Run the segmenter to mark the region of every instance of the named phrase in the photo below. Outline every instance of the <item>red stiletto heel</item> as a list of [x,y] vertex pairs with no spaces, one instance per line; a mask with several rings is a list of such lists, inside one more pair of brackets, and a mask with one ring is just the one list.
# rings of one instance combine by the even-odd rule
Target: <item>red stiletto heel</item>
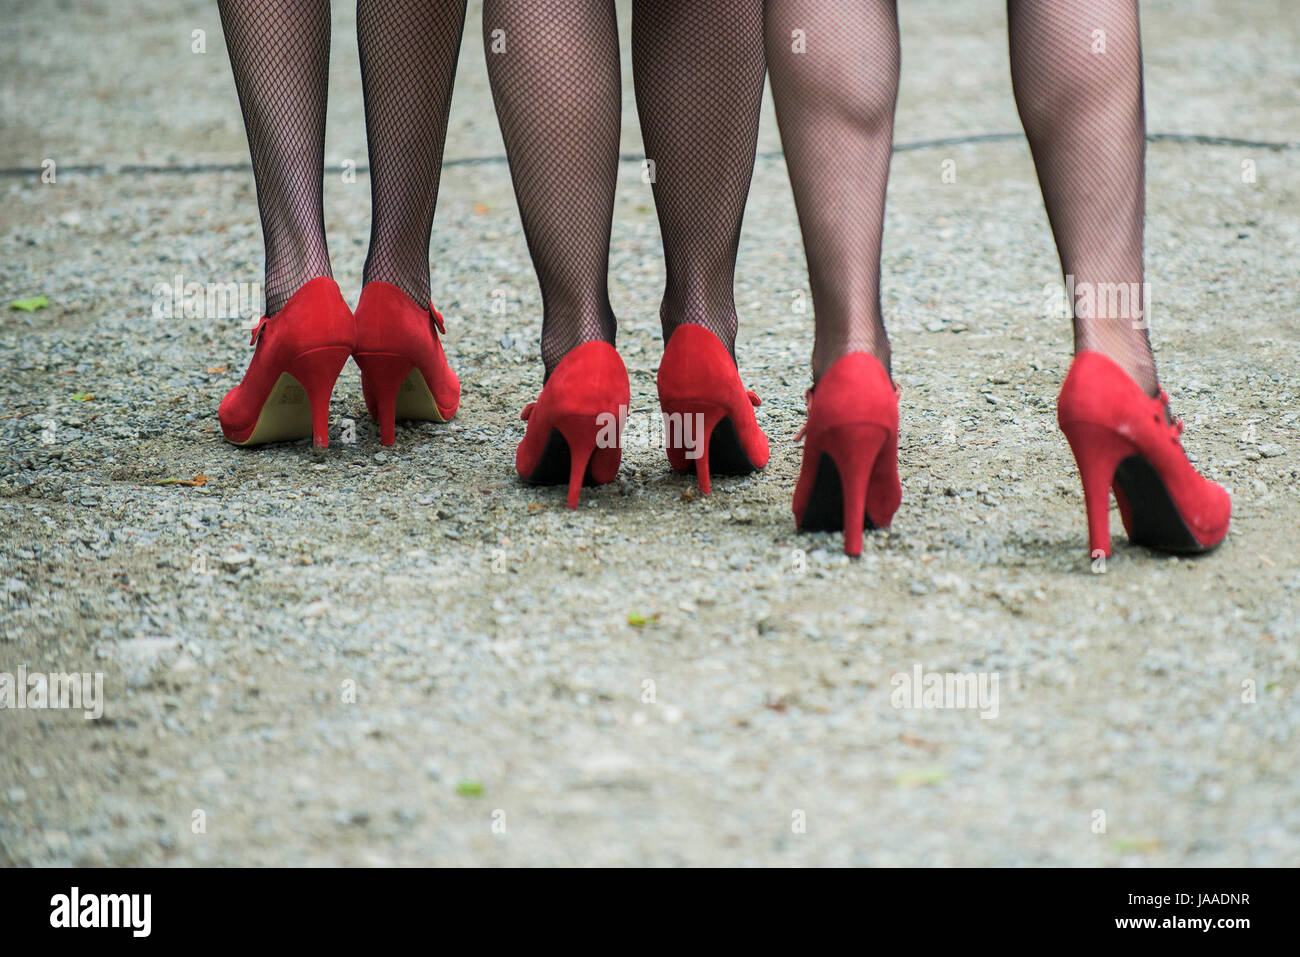
[[350,354],[350,347],[336,346],[315,349],[299,355],[289,363],[285,373],[296,380],[306,394],[314,444],[319,447],[329,447],[329,409],[333,387]]
[[1134,452],[1133,446],[1116,433],[1102,427],[1084,423],[1073,423],[1067,428],[1063,428],[1079,469],[1085,500],[1085,509],[1088,527],[1090,556],[1094,558],[1111,555],[1111,542],[1109,526],[1109,510],[1110,492],[1118,464]]
[[597,449],[597,433],[590,426],[591,420],[586,417],[568,417],[554,421],[553,428],[560,434],[567,446],[569,457],[568,491],[566,505],[569,509],[577,509],[581,488],[587,477],[593,456]]
[[[395,427],[399,393],[405,388],[408,392],[414,391],[415,385],[413,381],[407,384],[415,365],[403,356],[368,353],[355,356],[363,377],[363,394],[372,419],[380,425],[381,445],[390,446],[395,443]],[[434,417],[433,421],[446,421]],[[408,414],[402,418],[412,418]]]
[[861,555],[864,528],[887,528],[902,499],[897,465],[898,392],[880,362],[867,352],[852,352],[835,361],[808,396],[809,416],[801,434],[805,441],[803,460],[792,507],[798,529],[806,531],[844,531],[844,552],[850,556]]
[[1159,550],[1178,553],[1203,553],[1216,547],[1227,536],[1232,502],[1225,489],[1200,475],[1187,459],[1181,444],[1182,422],[1170,415],[1168,397],[1162,390],[1156,399],[1146,395],[1119,365],[1100,353],[1085,350],[1075,357],[1058,398],[1058,423],[1069,443],[1079,469],[1088,521],[1090,556],[1110,557],[1109,498],[1113,487],[1129,541]]
[[614,480],[621,462],[621,436],[630,400],[630,387],[625,366],[614,347],[605,342],[595,341],[584,343],[569,352],[552,371],[538,399],[525,407],[520,417],[529,424],[516,452],[516,471],[526,481],[533,484],[568,484],[567,507],[576,509],[583,484],[604,485]]
[[395,424],[397,419],[448,422],[459,408],[460,384],[447,359],[438,334],[445,334],[444,318],[432,307],[419,306],[397,286],[376,280],[364,286],[356,311],[357,341],[354,356],[361,371],[363,395],[372,418],[380,425],[381,445],[389,446],[395,443]]
[[[887,429],[877,425],[857,424],[837,427],[826,431],[812,454],[815,460],[820,455],[826,457],[817,464],[820,477],[814,477],[811,496],[812,514],[806,505],[801,522],[802,529],[824,528],[844,531],[844,552],[849,555],[860,555],[863,544],[863,534],[868,522],[866,503],[876,461],[890,434]],[[887,527],[893,512],[878,524],[873,522],[871,527]],[[824,510],[825,520],[820,522],[815,514],[818,504]]]
[[[661,399],[661,407],[665,420],[666,449],[671,466],[678,472],[695,471],[700,492],[705,495],[711,494],[710,450],[715,448],[727,464],[726,474],[742,474],[755,470],[740,446],[734,428],[725,425],[720,432],[717,428],[728,419],[730,409],[716,403],[671,399]],[[718,441],[712,441],[716,433]]]
[[753,409],[762,402],[754,392],[745,390],[731,355],[715,334],[696,323],[679,326],[672,334],[666,346],[657,377],[658,394],[665,421],[666,450],[671,467],[680,472],[695,470],[701,494],[711,494],[711,469],[721,475],[743,475],[764,468],[770,455],[768,439],[757,423]]
[[333,386],[355,343],[355,322],[333,279],[320,276],[303,285],[274,316],[262,318],[253,330],[250,342],[256,349],[242,382],[226,395],[217,412],[225,439],[237,445],[254,445],[312,437],[316,446],[328,447],[329,407]]

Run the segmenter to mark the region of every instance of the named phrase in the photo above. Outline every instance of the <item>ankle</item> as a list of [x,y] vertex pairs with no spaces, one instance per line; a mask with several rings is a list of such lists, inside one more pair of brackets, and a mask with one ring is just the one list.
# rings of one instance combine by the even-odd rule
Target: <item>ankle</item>
[[836,361],[846,355],[856,352],[864,352],[876,358],[892,378],[892,350],[887,338],[879,341],[865,342],[846,342],[838,343],[833,347],[823,348],[819,342],[814,348],[812,363],[813,382],[814,386]]
[[308,283],[317,278],[333,278],[329,262],[320,263],[305,263],[292,269],[281,267],[267,270],[264,279],[265,315],[271,317],[278,313],[293,296]]
[[606,342],[612,346],[616,346],[612,325],[608,335],[602,334],[596,329],[585,326],[574,326],[564,329],[562,333],[550,330],[544,325],[541,341],[541,356],[543,361],[545,381],[565,357],[576,348],[590,342]]
[[687,304],[672,303],[666,298],[660,308],[661,328],[665,345],[675,330],[685,325],[698,325],[715,334],[734,359],[736,338],[738,329],[738,318],[734,303],[719,304],[715,307],[706,307],[701,299]]
[[373,282],[385,282],[400,290],[418,306],[423,309],[431,303],[431,291],[428,276],[421,279],[407,276],[405,277],[377,270],[373,273],[367,271],[363,272],[362,287]]
[[1076,343],[1075,354],[1085,351],[1093,351],[1105,356],[1119,366],[1148,397],[1155,398],[1161,393],[1152,352],[1144,337],[1143,342],[1121,345],[1111,342]]

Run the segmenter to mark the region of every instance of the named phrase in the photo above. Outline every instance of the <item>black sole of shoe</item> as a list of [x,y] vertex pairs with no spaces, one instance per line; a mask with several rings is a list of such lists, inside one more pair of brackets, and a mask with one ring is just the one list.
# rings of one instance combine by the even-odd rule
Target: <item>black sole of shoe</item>
[[[748,457],[744,451],[733,423],[729,417],[723,417],[716,425],[710,437],[708,451],[709,471],[711,476],[721,475],[734,476],[749,474],[759,470]],[[688,460],[687,472],[695,474],[697,460]]]
[[[567,441],[558,429],[553,429],[536,467],[524,480],[530,485],[567,485],[569,481],[571,462],[570,448]],[[596,485],[591,474],[590,462],[583,480],[583,487],[590,487]]]
[[[834,461],[829,454],[823,452],[819,460],[812,490],[801,521],[798,526],[799,530],[809,532],[832,531],[842,531],[844,523],[843,512],[844,503],[841,479]],[[877,528],[864,511],[863,529],[869,531]]]
[[1156,550],[1177,554],[1205,554],[1218,546],[1206,546],[1200,543],[1188,528],[1157,471],[1142,456],[1134,455],[1123,459],[1116,469],[1113,481],[1115,488],[1122,493],[1127,503],[1133,526],[1129,539],[1132,543]]

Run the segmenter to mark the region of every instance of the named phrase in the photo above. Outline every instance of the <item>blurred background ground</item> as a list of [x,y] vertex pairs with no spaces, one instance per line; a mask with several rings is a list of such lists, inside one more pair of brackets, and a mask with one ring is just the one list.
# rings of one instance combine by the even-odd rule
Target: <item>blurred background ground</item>
[[[214,3],[4,2],[0,41],[0,517],[0,671],[104,671],[107,702],[101,721],[64,711],[0,712],[0,862],[12,864],[1292,864],[1298,859],[1299,587],[1295,286],[1300,230],[1300,19],[1290,1],[1163,0],[1143,4],[1150,131],[1148,257],[1158,361],[1195,462],[1234,491],[1234,531],[1218,553],[1188,561],[1121,546],[1103,574],[1091,573],[1077,473],[1054,421],[1054,397],[1070,357],[1068,324],[1044,317],[1044,290],[1060,274],[1024,139],[923,144],[1019,129],[1010,92],[1002,4],[904,0],[904,71],[884,261],[884,299],[901,387],[903,504],[890,533],[871,535],[861,562],[844,560],[836,536],[796,534],[790,514],[811,337],[803,259],[770,102],[739,255],[740,366],[775,450],[764,474],[720,481],[706,500],[652,448],[628,449],[620,479],[566,512],[561,490],[522,487],[512,472],[520,409],[539,389],[539,306],[485,79],[478,4],[470,4],[432,250],[434,300],[448,317],[448,350],[466,388],[455,423],[401,428],[396,447],[381,451],[350,365],[335,392],[333,446],[237,450],[221,441],[214,409],[247,364],[245,316],[154,317],[163,283],[260,283],[261,238],[245,142]],[[626,49],[623,153],[610,280],[637,411],[653,412],[662,252],[640,152]],[[353,11],[336,2],[325,196],[336,278],[354,299],[365,254],[370,183],[340,171],[366,159]],[[891,675],[924,669],[999,673],[999,716],[892,708]],[[7,308],[10,300],[44,294],[51,304],[32,314]],[[202,486],[157,483],[202,474]],[[55,160],[54,184],[33,173]]]

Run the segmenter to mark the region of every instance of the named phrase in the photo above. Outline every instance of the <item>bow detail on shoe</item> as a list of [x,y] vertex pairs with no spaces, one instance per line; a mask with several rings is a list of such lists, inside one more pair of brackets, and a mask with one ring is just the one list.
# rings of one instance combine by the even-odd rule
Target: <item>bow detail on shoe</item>
[[537,405],[536,400],[525,405],[520,415],[521,420],[528,421]]
[[1170,404],[1170,399],[1165,391],[1162,387],[1159,392],[1159,399],[1162,405],[1166,420],[1170,427],[1175,430],[1174,440],[1177,441],[1184,431],[1184,424],[1182,419],[1173,414]]
[[267,316],[263,316],[253,328],[251,332],[250,341],[250,346],[255,346],[258,341],[263,330],[271,317]]
[[[807,389],[805,394],[806,408],[806,416],[810,416],[815,386]],[[795,434],[792,440],[794,444],[798,444],[803,441],[807,428],[807,417],[805,422],[798,430]]]
[[430,316],[433,323],[436,328],[441,335],[446,335],[444,318],[438,310],[430,304]]

